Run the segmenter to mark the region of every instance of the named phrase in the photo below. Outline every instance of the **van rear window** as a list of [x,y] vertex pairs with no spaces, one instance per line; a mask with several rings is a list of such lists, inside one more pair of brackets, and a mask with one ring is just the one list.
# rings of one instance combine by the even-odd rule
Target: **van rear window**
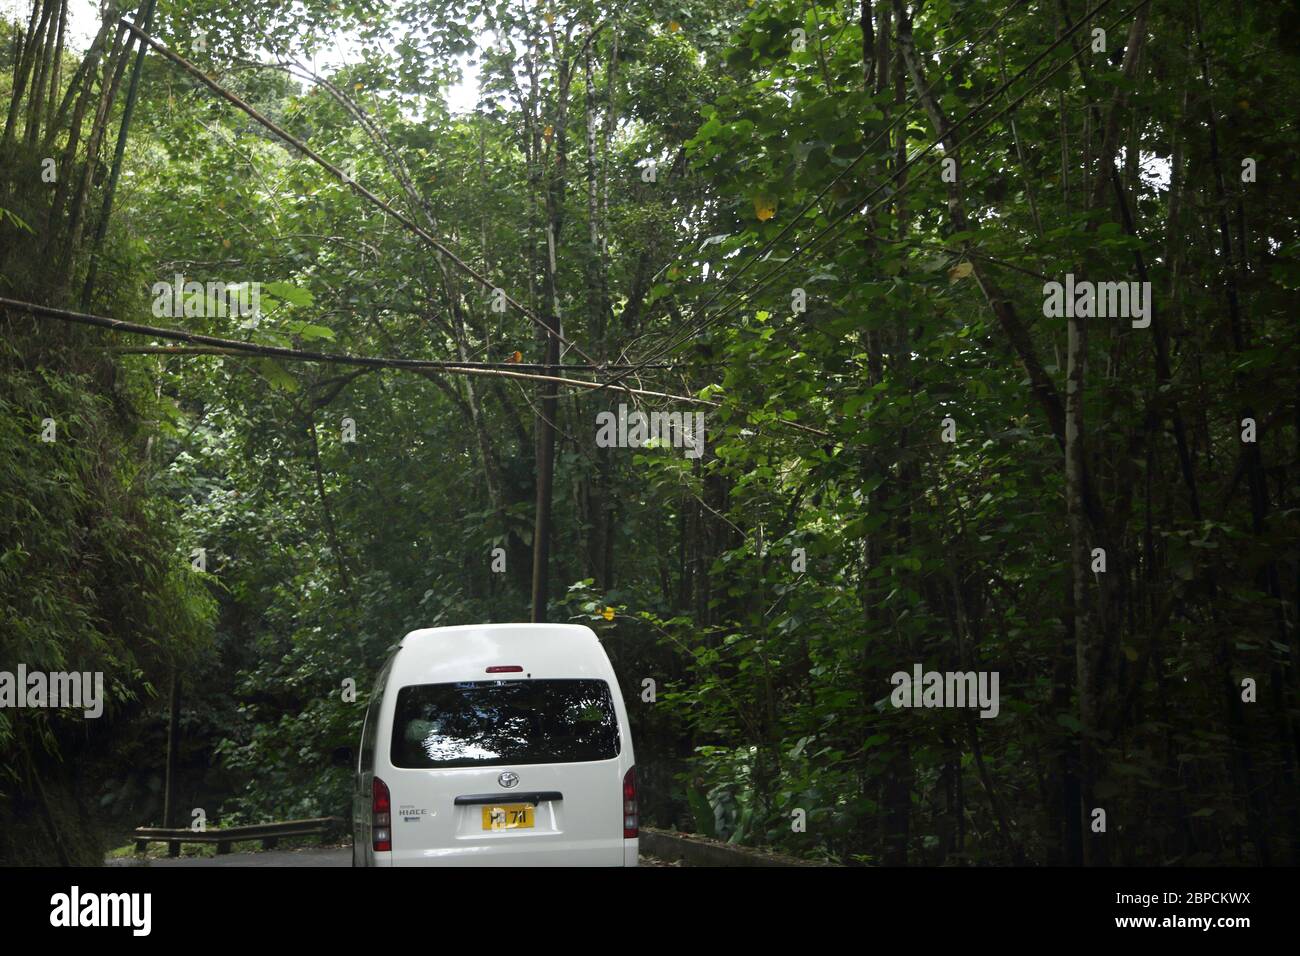
[[479,681],[405,686],[397,693],[390,758],[395,767],[421,769],[597,761],[618,756],[620,745],[618,724],[607,682],[588,679],[540,679],[528,680]]

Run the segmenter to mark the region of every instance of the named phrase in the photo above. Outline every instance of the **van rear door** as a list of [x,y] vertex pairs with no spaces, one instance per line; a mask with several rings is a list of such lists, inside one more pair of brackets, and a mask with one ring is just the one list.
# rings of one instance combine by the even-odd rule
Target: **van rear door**
[[397,691],[390,743],[393,865],[527,865],[541,862],[568,865],[623,866],[622,787],[619,725],[608,682],[598,679],[538,679],[409,685]]

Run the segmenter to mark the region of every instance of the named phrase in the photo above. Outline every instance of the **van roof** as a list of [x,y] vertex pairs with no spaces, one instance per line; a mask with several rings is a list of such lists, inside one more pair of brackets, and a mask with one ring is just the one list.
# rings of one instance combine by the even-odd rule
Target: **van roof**
[[[516,623],[464,625],[413,630],[404,636],[395,657],[390,681],[398,686],[478,680],[534,678],[600,678],[611,682],[615,680],[612,668],[602,646],[592,630],[582,625]],[[487,673],[488,666],[522,666],[522,673]]]

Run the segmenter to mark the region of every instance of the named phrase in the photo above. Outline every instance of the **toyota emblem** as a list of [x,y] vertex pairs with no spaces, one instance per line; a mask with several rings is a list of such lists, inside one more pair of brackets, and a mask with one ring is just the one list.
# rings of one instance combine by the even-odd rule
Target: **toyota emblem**
[[504,772],[499,775],[498,780],[499,784],[504,788],[513,788],[518,784],[519,780],[518,775],[512,772]]

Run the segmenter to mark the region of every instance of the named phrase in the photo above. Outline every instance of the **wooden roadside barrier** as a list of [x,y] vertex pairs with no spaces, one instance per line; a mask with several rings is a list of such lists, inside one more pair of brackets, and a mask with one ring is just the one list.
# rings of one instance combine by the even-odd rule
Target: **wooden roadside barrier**
[[167,842],[169,856],[178,857],[182,843],[215,844],[219,855],[230,853],[233,842],[260,841],[263,850],[275,848],[281,838],[326,834],[338,828],[344,821],[337,816],[247,825],[206,831],[195,831],[188,828],[140,827],[133,831],[136,853],[144,853],[151,842]]

